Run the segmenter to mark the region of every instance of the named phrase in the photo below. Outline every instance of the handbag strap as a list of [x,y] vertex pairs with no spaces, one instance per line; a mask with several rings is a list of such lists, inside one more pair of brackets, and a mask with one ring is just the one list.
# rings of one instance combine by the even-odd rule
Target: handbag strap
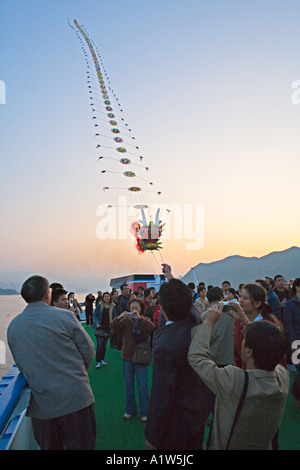
[[225,450],[228,450],[232,437],[238,418],[245,399],[248,387],[249,377],[248,373],[245,369],[244,372],[245,376],[243,389],[238,405],[233,422],[228,440]]

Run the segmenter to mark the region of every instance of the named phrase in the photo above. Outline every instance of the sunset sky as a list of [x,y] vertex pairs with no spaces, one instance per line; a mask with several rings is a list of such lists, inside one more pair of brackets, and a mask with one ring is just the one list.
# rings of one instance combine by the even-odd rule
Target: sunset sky
[[[0,271],[30,271],[50,276],[54,274],[99,278],[99,288],[104,288],[111,278],[133,273],[160,273],[159,264],[163,261],[172,264],[175,275],[184,275],[193,266],[218,260],[231,255],[258,256],[300,245],[300,217],[295,203],[299,198],[300,130],[300,2],[296,0],[60,0],[0,0],[1,65],[0,196],[1,223],[0,240]],[[118,229],[116,239],[100,240],[97,231],[102,220],[98,210],[109,200],[129,196],[125,191],[103,192],[103,186],[110,183],[110,175],[101,176],[87,84],[87,68],[81,45],[66,19],[83,25],[100,52],[112,87],[124,109],[124,114],[149,168],[149,178],[162,193],[158,200],[160,206],[175,208],[170,214],[162,209],[160,216],[166,224],[162,253],[138,255],[133,238],[120,239]],[[158,203],[153,194],[145,192],[145,201],[150,204]]]

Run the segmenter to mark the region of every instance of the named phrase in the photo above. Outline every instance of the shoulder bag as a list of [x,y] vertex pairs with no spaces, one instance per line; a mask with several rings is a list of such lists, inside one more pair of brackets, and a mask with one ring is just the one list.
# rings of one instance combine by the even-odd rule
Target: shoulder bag
[[110,335],[110,331],[111,330],[102,328],[100,324],[98,322],[94,333],[96,337],[102,337],[106,338],[107,336],[109,339]]
[[249,377],[248,373],[245,369],[244,371],[245,377],[243,390],[239,402],[236,412],[231,429],[227,444],[225,450],[228,450],[229,448],[232,437],[238,418],[245,399],[248,387]]
[[133,327],[132,330],[132,339],[133,343],[134,351],[131,361],[133,364],[146,366],[150,365],[152,358],[152,354],[151,347],[148,340],[147,341],[147,336],[143,333],[141,331],[137,332],[137,329]]
[[131,360],[133,364],[141,365],[145,365],[146,366],[150,365],[152,358],[152,354],[150,345],[148,341],[145,342],[136,344],[134,354]]

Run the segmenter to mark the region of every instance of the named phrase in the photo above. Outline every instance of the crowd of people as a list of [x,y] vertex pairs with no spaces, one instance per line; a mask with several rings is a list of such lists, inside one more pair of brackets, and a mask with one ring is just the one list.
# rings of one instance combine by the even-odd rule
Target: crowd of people
[[[42,449],[94,449],[97,427],[94,411],[94,398],[87,371],[96,355],[96,369],[107,365],[106,356],[107,344],[121,352],[125,394],[124,420],[129,420],[139,412],[141,422],[145,424],[145,448],[149,450],[254,449],[278,449],[281,423],[289,390],[291,370],[296,372],[292,392],[296,408],[300,408],[300,369],[297,352],[300,341],[300,277],[286,282],[282,275],[257,279],[253,283],[241,284],[235,290],[226,279],[220,286],[191,283],[187,285],[173,277],[170,265],[164,264],[162,269],[167,281],[162,284],[158,292],[153,288],[139,287],[135,292],[125,283],[116,290],[88,294],[80,305],[73,292],[67,292],[60,283],[49,284],[48,280],[40,276],[33,276],[23,283],[21,295],[29,305],[10,323],[7,334],[8,343],[17,367],[24,373],[32,392],[27,414],[31,416],[35,438]],[[95,336],[96,352],[93,340],[79,321],[85,307],[86,327],[91,327]],[[148,368],[152,357],[153,364],[151,390],[148,383]],[[205,425],[211,427],[208,439],[204,442]],[[137,384],[139,408],[135,394],[135,379]],[[142,351],[143,359],[137,358],[137,350]]]

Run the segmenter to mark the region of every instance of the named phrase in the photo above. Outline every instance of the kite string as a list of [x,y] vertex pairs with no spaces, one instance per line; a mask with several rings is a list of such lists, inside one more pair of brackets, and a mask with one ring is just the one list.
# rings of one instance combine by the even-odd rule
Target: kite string
[[[117,96],[111,86],[110,81],[103,63],[102,58],[95,43],[90,39],[88,34],[84,27],[79,25],[76,19],[74,22],[77,29],[71,28],[76,31],[76,35],[80,41],[84,53],[87,69],[88,87],[91,101],[90,106],[93,106],[93,111],[98,112],[98,102],[107,105],[106,110],[112,113],[113,117],[115,106],[116,105],[117,112],[124,112]],[[127,133],[132,131],[122,117],[117,117],[117,119],[123,121],[126,127],[122,126],[118,122],[113,120],[109,121],[110,125],[117,126],[126,131],[125,133],[117,128],[103,127],[101,123],[108,120],[97,116],[92,117],[97,120],[93,127],[99,127],[104,129],[108,132],[110,130],[115,131],[126,138],[136,139]],[[139,192],[134,197],[139,199],[147,211],[150,228],[150,222],[153,223],[151,211],[146,203],[144,193],[138,186],[138,180],[135,187],[130,188],[129,199],[133,207],[133,195],[131,192]],[[106,149],[115,150],[119,152],[127,152],[127,149],[122,147],[118,148],[106,146],[98,144],[96,148]],[[139,153],[128,152],[129,154],[140,158],[140,162],[143,158]],[[123,176],[125,182],[125,186],[127,186],[126,176],[124,171]],[[160,265],[153,252],[152,253],[156,262],[160,268]],[[109,138],[107,135],[95,134],[105,138]],[[133,144],[128,144],[125,140],[125,145],[134,146]],[[102,189],[112,189],[106,186]],[[114,189],[123,189],[116,186]],[[102,156],[98,158],[110,158]],[[110,113],[106,115],[111,118]],[[161,260],[163,261],[161,253],[160,254]],[[135,146],[136,149],[139,150],[139,147]],[[146,182],[148,180],[141,178]],[[96,122],[100,121],[100,125]],[[96,91],[96,96],[93,95]]]
[[160,250],[158,250],[161,260],[162,264],[165,264]]
[[158,261],[156,257],[155,256],[154,252],[152,250],[151,253],[153,256],[155,261],[160,269],[161,269],[161,266]]

